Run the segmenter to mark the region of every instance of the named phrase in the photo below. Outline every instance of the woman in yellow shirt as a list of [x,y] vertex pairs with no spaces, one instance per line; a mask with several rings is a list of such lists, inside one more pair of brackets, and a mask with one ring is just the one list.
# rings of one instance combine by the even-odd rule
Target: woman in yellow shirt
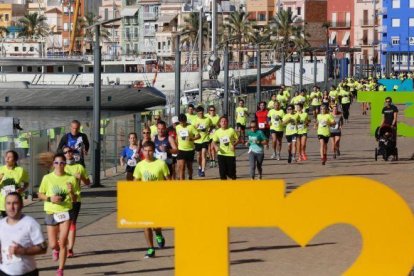
[[44,176],[40,186],[38,195],[39,199],[44,201],[44,211],[46,212],[45,223],[47,226],[47,231],[49,243],[49,247],[53,250],[53,261],[59,261],[59,266],[56,275],[58,276],[63,275],[63,271],[67,256],[67,246],[69,230],[71,223],[71,217],[72,203],[77,201],[76,186],[76,179],[65,172],[66,159],[63,154],[56,154],[53,159],[53,164],[54,170],[50,173]]
[[321,105],[321,112],[322,113],[317,116],[317,121],[314,126],[317,131],[318,138],[320,142],[320,152],[322,165],[326,165],[325,164],[327,160],[327,147],[330,137],[330,127],[334,125],[335,125],[335,121],[332,115],[328,113],[328,109],[325,105]]

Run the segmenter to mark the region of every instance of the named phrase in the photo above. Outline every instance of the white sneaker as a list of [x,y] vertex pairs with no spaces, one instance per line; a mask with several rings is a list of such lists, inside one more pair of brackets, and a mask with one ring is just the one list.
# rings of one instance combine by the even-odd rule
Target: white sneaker
[[271,159],[275,159],[276,158],[276,154],[274,152],[271,156]]
[[277,153],[276,158],[278,160],[280,160],[280,153]]

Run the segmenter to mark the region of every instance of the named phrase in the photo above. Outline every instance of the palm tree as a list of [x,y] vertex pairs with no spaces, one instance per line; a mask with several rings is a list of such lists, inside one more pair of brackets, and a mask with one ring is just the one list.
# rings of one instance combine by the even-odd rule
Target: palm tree
[[35,13],[27,14],[23,17],[18,20],[19,23],[22,27],[22,31],[19,33],[19,37],[33,38],[38,37],[45,37],[48,35],[49,31],[48,24],[47,26],[46,20],[47,20],[45,16],[43,15],[39,15],[36,11]]
[[[238,64],[240,68],[240,63],[243,59],[243,53],[241,52],[242,44],[248,43],[250,41],[256,36],[254,31],[253,24],[249,19],[247,13],[237,11],[230,14],[230,17],[226,18],[227,22],[225,24],[228,28],[228,32],[229,36],[234,36],[232,38],[237,38],[238,52]],[[229,37],[230,40],[232,37]]]
[[[194,47],[195,46],[198,39],[199,23],[199,13],[197,12],[193,12],[189,14],[189,16],[184,18],[184,25],[180,26],[180,30],[183,34],[181,37],[181,42],[186,44],[190,47]],[[204,40],[208,38],[208,22],[205,20],[203,20],[203,42],[204,44]]]
[[9,31],[6,27],[0,26],[0,37],[3,38],[9,33]]
[[[94,30],[93,28],[88,28],[90,27],[97,23],[100,18],[100,16],[95,16],[95,14],[93,13],[88,13],[88,14],[84,16],[79,18],[78,21],[77,27],[75,31],[75,41],[77,41],[77,48],[80,49],[80,44],[81,46],[82,41],[84,41],[89,44],[90,48],[89,48],[91,53],[92,53],[93,49],[92,45],[95,37]],[[100,41],[109,41],[110,39],[109,31],[101,25],[100,32]]]

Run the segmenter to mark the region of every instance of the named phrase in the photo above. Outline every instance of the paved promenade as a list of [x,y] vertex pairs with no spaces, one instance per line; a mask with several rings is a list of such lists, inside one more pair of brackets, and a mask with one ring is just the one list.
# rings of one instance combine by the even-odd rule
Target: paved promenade
[[[95,189],[85,189],[79,223],[80,228],[75,249],[75,258],[68,260],[64,275],[174,275],[174,232],[170,229],[165,230],[166,249],[156,251],[157,257],[153,259],[142,259],[146,251],[146,246],[142,230],[121,230],[116,228],[116,180],[123,178],[123,174],[103,181],[105,188]],[[337,225],[324,230],[315,237],[306,248],[301,248],[278,229],[261,228],[243,229],[231,229],[230,257],[231,261],[231,275],[241,276],[300,275],[341,275],[357,257],[361,246],[361,240],[357,230],[345,225]],[[309,181],[317,178],[336,175],[363,176],[378,180],[388,185],[402,195],[412,208],[414,207],[414,170],[413,161],[409,160],[414,150],[413,139],[399,138],[398,144],[400,161],[394,162],[374,161],[374,149],[377,144],[374,138],[369,135],[369,117],[360,115],[359,103],[352,106],[350,123],[344,126],[341,147],[341,155],[337,160],[332,160],[332,154],[328,154],[328,161],[326,167],[320,164],[318,141],[314,130],[311,130],[308,146],[309,161],[288,165],[285,140],[282,151],[282,161],[269,160],[271,153],[267,150],[264,165],[264,179],[285,179],[287,193]],[[57,264],[52,262],[50,250],[47,255],[38,257],[38,264],[41,270],[41,275],[54,275]],[[237,164],[238,178],[249,178],[247,156],[241,149]],[[26,213],[42,220],[41,203],[35,203],[25,208]],[[206,179],[217,179],[218,171],[216,168],[206,170]],[[209,239],[201,236],[200,239]]]

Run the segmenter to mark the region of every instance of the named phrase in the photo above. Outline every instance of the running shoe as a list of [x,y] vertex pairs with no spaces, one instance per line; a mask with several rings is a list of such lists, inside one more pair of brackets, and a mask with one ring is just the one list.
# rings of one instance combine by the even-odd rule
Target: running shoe
[[205,177],[205,172],[203,171],[202,170],[199,176],[201,177]]
[[164,239],[163,235],[156,235],[156,241],[158,245],[159,248],[164,248],[165,244],[165,237]]
[[214,161],[212,160],[210,160],[209,165],[210,168],[213,168],[214,164]]
[[341,154],[339,149],[337,149],[337,156],[340,156]]
[[201,174],[202,171],[200,167],[198,170],[198,175],[200,178]]
[[71,258],[74,257],[74,254],[72,249],[68,249],[67,258]]
[[292,161],[292,156],[293,155],[289,154],[288,159],[288,163],[291,163]]
[[335,152],[333,155],[334,160],[335,159],[336,159],[337,156]]
[[64,275],[63,270],[64,269],[57,269],[56,274],[56,276],[63,276]]
[[305,161],[309,160],[308,159],[306,154],[303,154],[302,156],[302,160]]
[[214,160],[214,167],[217,167],[217,162],[218,161]]
[[280,153],[277,153],[276,158],[278,161],[282,158],[280,158]]
[[296,160],[295,156],[292,156],[292,162],[294,162],[295,164]]
[[276,157],[276,153],[274,153],[271,155],[271,159],[275,159]]
[[54,261],[58,261],[59,259],[59,250],[57,250],[53,249],[52,252],[52,260]]
[[155,249],[153,248],[148,248],[147,253],[146,253],[144,258],[146,259],[150,258],[154,258],[155,256]]

